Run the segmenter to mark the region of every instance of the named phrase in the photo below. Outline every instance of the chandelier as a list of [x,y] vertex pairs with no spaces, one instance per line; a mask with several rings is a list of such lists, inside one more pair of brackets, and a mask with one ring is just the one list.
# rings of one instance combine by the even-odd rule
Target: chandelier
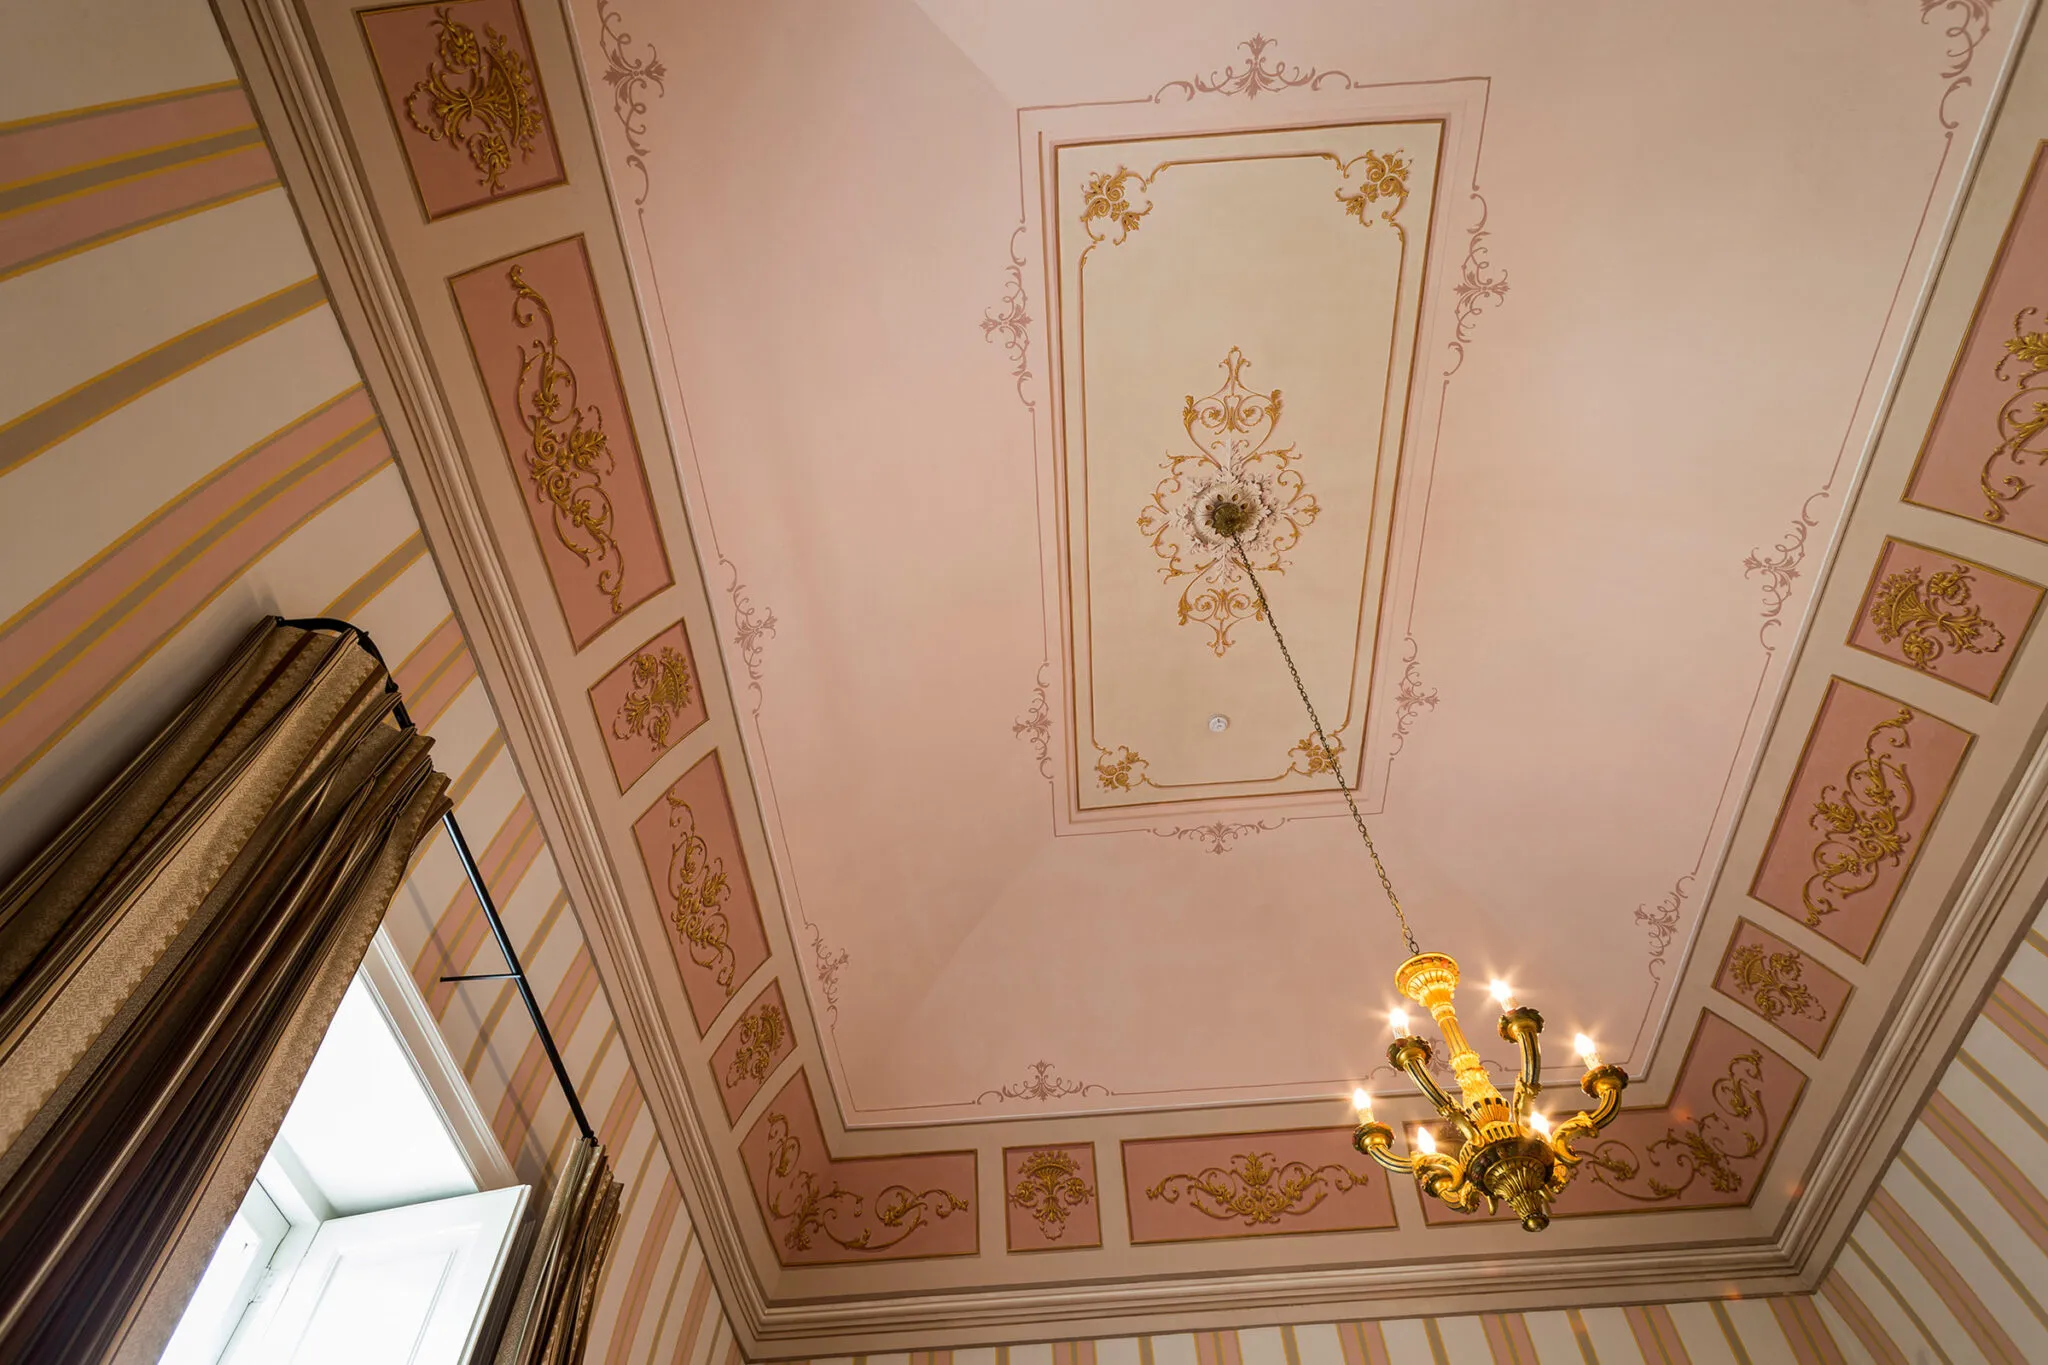
[[1519,1048],[1520,1067],[1511,1098],[1502,1095],[1464,1034],[1452,1000],[1461,975],[1451,955],[1421,951],[1251,563],[1242,536],[1258,520],[1259,502],[1250,492],[1222,491],[1205,510],[1209,526],[1233,545],[1296,686],[1322,754],[1361,835],[1409,954],[1393,976],[1397,991],[1429,1012],[1440,1034],[1459,1093],[1457,1099],[1446,1093],[1427,1069],[1436,1053],[1428,1041],[1411,1031],[1404,1011],[1390,1015],[1395,1037],[1387,1052],[1390,1063],[1406,1073],[1458,1136],[1456,1151],[1440,1150],[1431,1127],[1416,1127],[1409,1155],[1393,1151],[1394,1130],[1374,1118],[1371,1095],[1361,1088],[1352,1095],[1359,1119],[1353,1146],[1391,1172],[1413,1176],[1422,1192],[1465,1214],[1508,1206],[1532,1233],[1549,1225],[1549,1207],[1584,1159],[1572,1144],[1597,1134],[1617,1116],[1628,1078],[1622,1068],[1599,1061],[1593,1041],[1581,1032],[1574,1043],[1587,1069],[1580,1084],[1595,1106],[1553,1124],[1540,1108],[1542,1015],[1517,1003],[1505,982],[1491,982],[1491,992],[1500,1009],[1499,1035]]

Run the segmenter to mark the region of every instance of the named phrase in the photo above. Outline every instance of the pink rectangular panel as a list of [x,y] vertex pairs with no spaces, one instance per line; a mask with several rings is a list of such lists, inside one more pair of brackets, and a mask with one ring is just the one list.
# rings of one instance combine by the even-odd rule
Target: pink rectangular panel
[[974,1202],[977,1173],[975,1152],[957,1151],[837,1158],[828,1152],[805,1073],[800,1070],[777,1094],[742,1142],[741,1155],[781,1264],[789,1266],[969,1255],[978,1253],[978,1225]]
[[[1576,1142],[1574,1150],[1584,1159],[1551,1210],[1554,1217],[1748,1205],[1754,1198],[1779,1140],[1805,1087],[1806,1076],[1779,1054],[1709,1009],[1702,1012],[1668,1103],[1624,1109],[1599,1137]],[[1545,1089],[1543,1108],[1554,1125],[1589,1103],[1577,1086],[1552,1086]],[[1425,1221],[1434,1227],[1486,1220],[1486,1214],[1466,1215],[1425,1197]],[[1492,1217],[1504,1221],[1514,1216],[1504,1205]]]
[[2035,616],[2043,594],[2042,586],[1915,543],[1887,538],[1848,643],[1987,698],[1994,698]]
[[705,721],[707,713],[701,682],[683,624],[679,622],[652,638],[588,690],[620,791],[630,788],[661,756]]
[[429,220],[507,196],[561,183],[565,177],[518,0],[434,0],[365,11],[358,15],[423,213]]
[[2048,434],[2034,408],[2048,397],[2048,257],[2048,193],[2041,170],[2046,143],[2033,164],[1929,430],[1905,497],[1909,502],[2002,527],[2037,540],[2048,540],[2048,490],[2040,487],[2048,451]]
[[1005,1148],[1003,1155],[1006,1242],[1012,1252],[1095,1248],[1101,1245],[1100,1203],[1093,1143]]
[[1352,1148],[1350,1128],[1319,1128],[1184,1138],[1125,1140],[1121,1153],[1133,1244],[1393,1228],[1397,1225],[1385,1171]]
[[451,279],[451,290],[530,518],[538,547],[575,648],[580,650],[626,612],[673,582],[584,242],[576,236],[482,266]]
[[717,753],[713,750],[677,780],[634,825],[634,833],[666,921],[664,925],[701,1037],[733,996],[768,957],[769,951]]
[[1853,989],[1846,979],[1817,962],[1781,938],[1746,919],[1740,919],[1715,980],[1715,990],[1784,1031],[1817,1056],[1821,1054]]
[[794,1050],[793,1032],[778,981],[772,979],[734,1024],[712,1055],[710,1067],[730,1124],[735,1122],[783,1059]]
[[1916,859],[1972,738],[1968,731],[1879,693],[1837,678],[1832,680],[1749,894],[1820,933],[1861,959],[1866,958]]

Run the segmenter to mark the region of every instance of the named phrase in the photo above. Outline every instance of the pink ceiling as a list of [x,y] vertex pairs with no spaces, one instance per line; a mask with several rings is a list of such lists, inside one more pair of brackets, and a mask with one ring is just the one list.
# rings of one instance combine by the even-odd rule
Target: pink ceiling
[[[1914,6],[1586,7],[1571,19],[1497,6],[930,4],[644,7],[634,39],[666,62],[666,93],[607,126],[668,399],[682,419],[682,478],[739,633],[726,665],[752,706],[746,736],[793,936],[812,958],[806,986],[826,1037],[831,1090],[848,1125],[1331,1095],[1385,1067],[1383,1013],[1400,944],[1336,798],[1229,801],[1103,833],[1062,821],[1068,701],[1055,556],[1061,448],[1041,419],[1054,405],[1039,175],[1023,132],[1139,101],[1213,132],[1356,117],[1360,98],[1426,103],[1439,85],[1479,91],[1455,112],[1430,249],[1394,528],[1414,544],[1400,592],[1383,598],[1369,786],[1375,831],[1426,943],[1458,952],[1473,977],[1507,974],[1564,1029],[1587,1028],[1634,1072],[1651,1066],[1667,994],[1749,771],[1821,548],[1829,539],[1956,187],[1979,93],[1948,79],[1950,40]],[[1255,634],[1232,647],[1270,664],[1273,706],[1293,705],[1278,656]],[[1695,1015],[1685,1014],[1654,1065],[1675,1070]]]

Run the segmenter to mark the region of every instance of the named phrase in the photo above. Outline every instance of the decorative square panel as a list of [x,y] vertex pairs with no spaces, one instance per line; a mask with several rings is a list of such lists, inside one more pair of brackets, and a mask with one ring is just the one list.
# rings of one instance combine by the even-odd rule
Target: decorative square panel
[[711,1070],[730,1124],[736,1121],[780,1062],[794,1050],[794,1035],[778,981],[771,980],[728,1032],[711,1057]]
[[1924,443],[1904,500],[2048,541],[2048,489],[2039,487],[2048,455],[2048,432],[2035,408],[2048,398],[2048,255],[2048,184],[2041,173],[2048,143],[2036,155]]
[[1100,1204],[1093,1143],[1004,1148],[1003,1161],[1007,1248],[1013,1252],[1096,1248],[1102,1246]]
[[1994,698],[2039,608],[2044,589],[2039,585],[1921,545],[1887,537],[1848,644],[1944,680],[1986,698]]
[[1134,1244],[1228,1239],[1301,1233],[1385,1229],[1397,1226],[1386,1172],[1353,1148],[1351,1128],[1316,1128],[1200,1137],[1125,1140],[1121,1147],[1131,1239]]
[[805,1072],[800,1070],[781,1089],[742,1141],[741,1152],[753,1192],[782,1265],[811,1265],[973,1255],[980,1250],[976,1198],[977,1158],[973,1150],[836,1158],[828,1150]]
[[1821,1055],[1853,990],[1848,981],[1780,938],[1745,918],[1740,919],[1713,985],[1718,992],[1787,1033],[1816,1056]]
[[629,789],[660,757],[704,722],[708,714],[702,686],[683,624],[679,621],[647,642],[592,686],[589,693],[620,790]]
[[629,610],[674,582],[584,243],[576,236],[490,263],[453,278],[450,286],[573,644],[580,650]]
[[[1326,798],[1333,764],[1359,782],[1391,541],[1391,525],[1444,127],[1436,120],[1388,121],[1065,143],[1048,159],[1048,236],[1058,283],[1052,300],[1064,534],[1053,573],[1062,583],[1074,816],[1311,793]],[[1324,704],[1330,751],[1314,741],[1275,653],[1246,563],[1206,519],[1220,499],[1248,515],[1243,552],[1284,624],[1309,693]]]
[[436,0],[364,11],[358,16],[421,207],[429,220],[501,198],[561,183],[565,177],[518,0]]
[[634,825],[634,833],[665,920],[664,931],[672,949],[701,1036],[769,954],[758,905],[741,847],[718,754],[714,749],[677,780]]
[[1808,926],[1861,959],[1866,958],[1916,859],[1972,738],[1968,731],[1879,693],[1835,677],[1829,685],[1750,895]]

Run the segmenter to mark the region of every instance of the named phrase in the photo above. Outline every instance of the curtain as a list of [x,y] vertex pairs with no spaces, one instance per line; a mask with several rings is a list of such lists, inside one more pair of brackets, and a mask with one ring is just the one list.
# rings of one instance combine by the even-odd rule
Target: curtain
[[621,1185],[612,1175],[610,1162],[601,1144],[589,1138],[580,1140],[556,1182],[495,1354],[495,1365],[574,1365],[582,1360],[600,1281],[619,1229]]
[[154,1362],[249,1184],[417,846],[446,807],[446,782],[429,764],[430,741],[401,721],[387,671],[357,632],[302,629],[271,618],[252,632],[222,668],[59,836],[0,887],[0,1361]]

